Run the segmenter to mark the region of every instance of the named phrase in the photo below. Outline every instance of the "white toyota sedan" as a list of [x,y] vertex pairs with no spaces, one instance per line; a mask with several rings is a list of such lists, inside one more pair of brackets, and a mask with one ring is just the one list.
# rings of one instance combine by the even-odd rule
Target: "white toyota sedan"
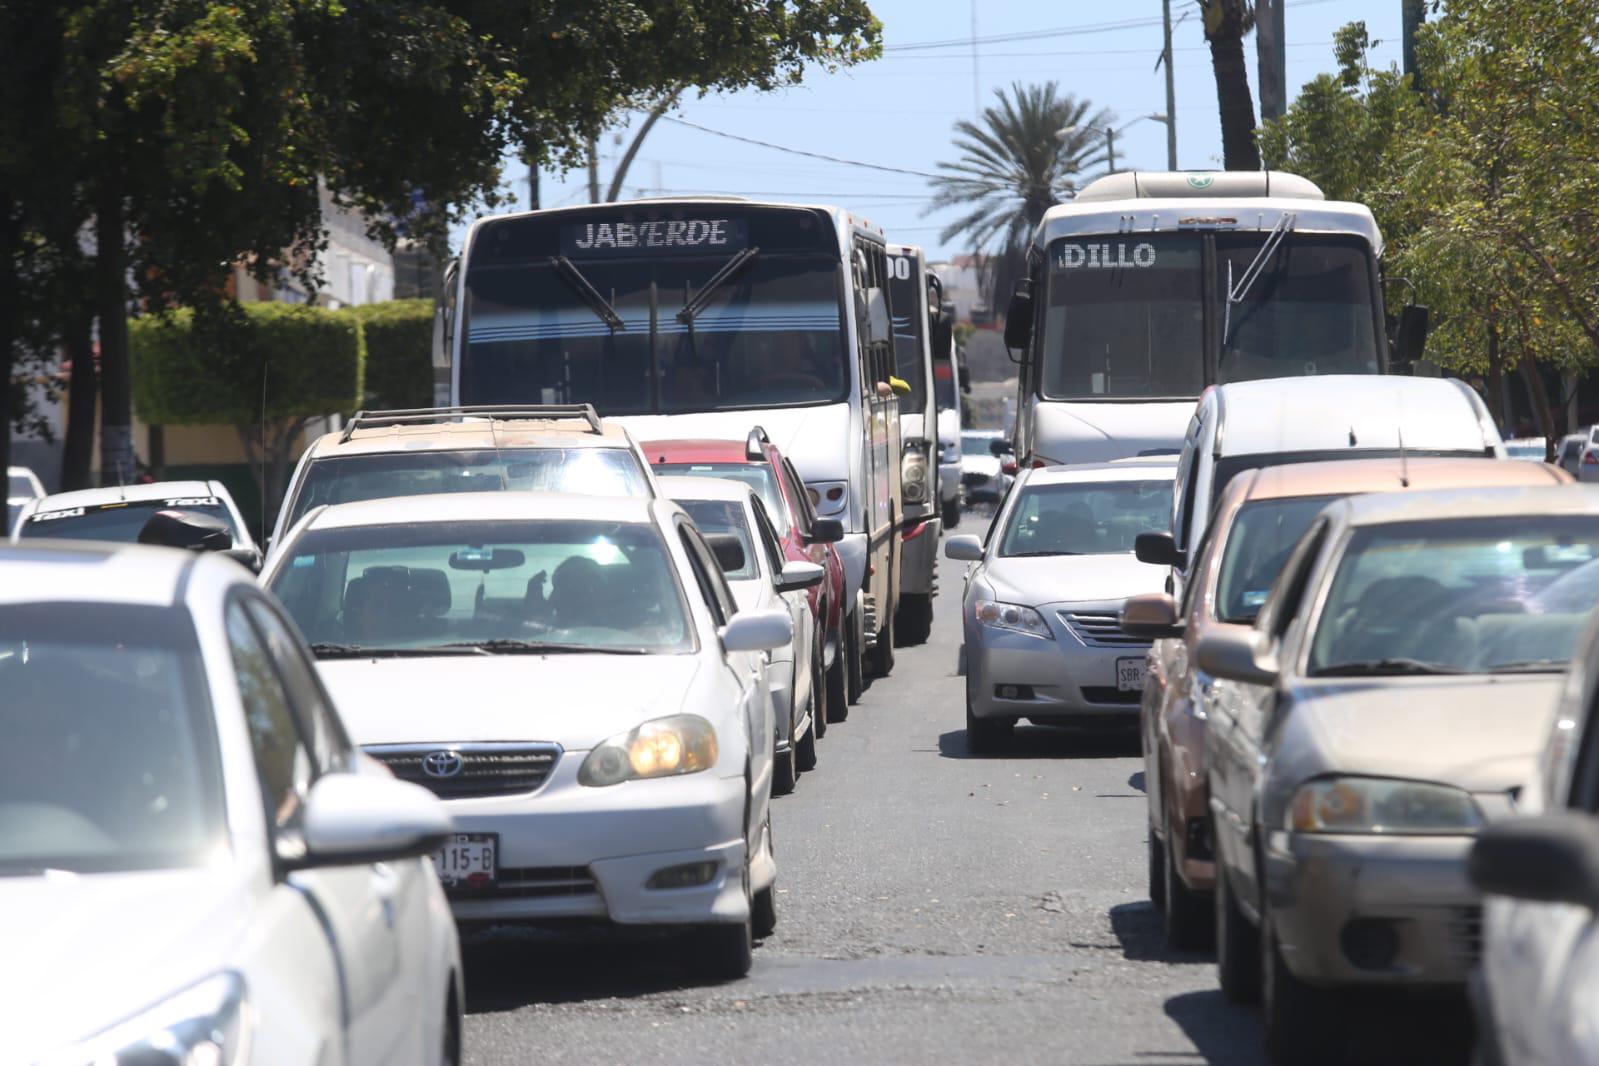
[[8,1062],[440,1064],[460,1061],[462,966],[450,911],[428,858],[451,829],[445,807],[423,789],[399,781],[352,747],[303,646],[282,614],[237,564],[213,556],[146,547],[44,541],[0,548],[0,923],[0,992]]
[[682,509],[665,500],[542,493],[467,493],[367,501],[313,510],[292,530],[262,575],[306,634],[358,742],[402,778],[423,783],[446,800],[458,831],[436,857],[458,920],[494,924],[577,918],[607,919],[621,925],[675,926],[695,934],[684,961],[714,977],[739,977],[750,967],[752,940],[775,927],[775,865],[768,828],[774,721],[763,672],[763,653],[788,644],[793,632],[786,612],[740,611],[710,547]]

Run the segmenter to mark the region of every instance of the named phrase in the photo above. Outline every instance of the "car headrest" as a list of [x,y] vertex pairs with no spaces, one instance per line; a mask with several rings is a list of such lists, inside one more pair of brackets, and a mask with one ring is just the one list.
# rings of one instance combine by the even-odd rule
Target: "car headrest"
[[410,586],[411,596],[419,613],[426,616],[441,616],[450,610],[452,599],[448,577],[443,569],[432,569],[410,568]]

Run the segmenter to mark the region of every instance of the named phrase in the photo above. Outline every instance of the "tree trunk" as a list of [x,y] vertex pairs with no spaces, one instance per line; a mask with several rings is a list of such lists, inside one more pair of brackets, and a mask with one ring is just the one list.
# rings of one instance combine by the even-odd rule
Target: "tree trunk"
[[1518,367],[1532,402],[1533,412],[1538,421],[1540,433],[1550,442],[1556,439],[1556,427],[1543,377],[1535,360],[1529,351],[1523,348],[1518,363]]
[[64,492],[92,487],[91,478],[98,392],[98,383],[92,332],[93,316],[91,308],[85,305],[74,310],[64,328],[63,341],[70,364],[66,427],[62,458],[61,487]]
[[1490,317],[1487,326],[1488,391],[1490,396],[1490,410],[1494,412],[1502,432],[1508,429],[1509,421],[1508,398],[1503,379],[1503,363],[1498,330],[1495,321]]
[[1242,0],[1209,0],[1205,15],[1205,33],[1211,52],[1223,139],[1224,168],[1228,170],[1260,170],[1259,148],[1255,140],[1255,122],[1253,102],[1249,86],[1244,48],[1245,14]]
[[100,339],[101,431],[101,482],[108,485],[130,484],[135,481],[135,459],[132,430],[125,252],[124,215],[120,190],[114,181],[106,180],[96,215],[97,254],[95,268],[95,297]]

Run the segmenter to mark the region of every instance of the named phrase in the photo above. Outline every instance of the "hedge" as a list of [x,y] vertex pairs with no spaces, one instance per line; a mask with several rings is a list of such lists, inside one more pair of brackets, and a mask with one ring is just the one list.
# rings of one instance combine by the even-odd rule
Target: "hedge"
[[364,305],[348,309],[347,313],[358,319],[363,325],[366,350],[364,407],[369,409],[431,407],[434,402],[434,373],[431,356],[433,333],[433,303],[426,299],[407,299]]
[[181,310],[166,318],[148,317],[130,322],[133,399],[141,419],[154,424],[228,424],[246,426],[287,419],[300,419],[354,411],[362,401],[365,354],[361,321],[347,314],[283,303],[238,304],[230,313],[197,321],[191,311]]

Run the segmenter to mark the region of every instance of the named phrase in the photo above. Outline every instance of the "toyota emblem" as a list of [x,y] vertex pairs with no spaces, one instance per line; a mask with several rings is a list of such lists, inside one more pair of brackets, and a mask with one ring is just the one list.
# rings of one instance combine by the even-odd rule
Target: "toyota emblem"
[[429,777],[440,779],[452,778],[458,775],[464,767],[464,759],[459,752],[447,749],[430,752],[422,759],[422,768]]

